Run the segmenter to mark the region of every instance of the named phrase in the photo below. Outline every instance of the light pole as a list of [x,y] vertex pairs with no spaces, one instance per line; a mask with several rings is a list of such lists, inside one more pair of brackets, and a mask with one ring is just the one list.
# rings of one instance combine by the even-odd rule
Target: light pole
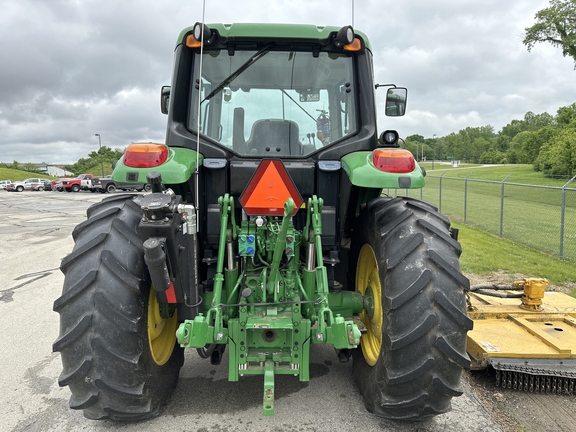
[[434,170],[434,162],[436,154],[436,134],[433,134],[434,146],[434,151],[432,163],[432,170]]
[[95,136],[97,136],[99,141],[99,151],[101,166],[102,173],[102,177],[104,177],[104,169],[102,157],[101,150],[101,138],[100,134],[96,133]]

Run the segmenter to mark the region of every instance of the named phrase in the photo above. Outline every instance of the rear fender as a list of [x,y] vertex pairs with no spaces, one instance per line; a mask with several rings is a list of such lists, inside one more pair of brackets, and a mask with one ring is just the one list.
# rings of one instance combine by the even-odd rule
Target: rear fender
[[197,161],[201,166],[203,162],[203,157],[201,154],[197,156],[197,152],[193,150],[185,148],[169,148],[168,158],[163,164],[154,167],[140,168],[129,167],[124,164],[124,158],[118,161],[114,169],[112,176],[112,180],[118,182],[137,184],[143,184],[147,183],[146,176],[150,171],[155,171],[161,174],[163,184],[172,185],[183,184],[187,182],[196,168]]
[[348,154],[341,159],[343,169],[348,176],[352,185],[363,188],[392,189],[419,189],[425,187],[424,172],[416,161],[415,168],[412,172],[404,173],[391,173],[382,171],[375,166],[372,159],[373,151],[362,151]]

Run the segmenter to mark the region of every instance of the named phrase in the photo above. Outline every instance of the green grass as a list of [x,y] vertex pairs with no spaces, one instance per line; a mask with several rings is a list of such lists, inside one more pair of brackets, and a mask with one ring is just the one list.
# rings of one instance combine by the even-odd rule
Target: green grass
[[10,180],[13,182],[23,180],[30,178],[43,178],[54,179],[57,177],[48,176],[44,174],[35,173],[27,171],[19,170],[8,168],[0,168],[0,180]]
[[[450,165],[435,163],[433,171],[431,162],[421,164],[430,175],[439,176],[443,174],[447,177],[460,178],[478,179],[502,182],[509,174],[512,174],[506,181],[510,183],[515,183],[561,187],[568,182],[569,178],[563,179],[553,179],[545,177],[542,172],[538,172],[534,171],[533,166],[525,164],[521,165],[509,165],[487,166],[468,164],[461,164],[458,168],[454,168]],[[569,185],[576,188],[576,180]]]
[[[553,285],[563,285],[576,282],[576,272],[574,263],[565,261],[515,242],[497,237],[483,231],[458,223],[453,223],[453,226],[459,229],[459,240],[463,249],[460,261],[463,272],[481,275],[491,274],[500,270],[510,274],[521,274],[527,277],[542,277],[548,279]],[[576,293],[572,290],[571,295],[576,297]]]
[[[465,170],[455,169],[448,171],[440,178],[438,172],[429,172],[424,189],[407,191],[410,196],[425,200],[438,206],[441,212],[456,221],[496,234],[544,252],[560,256],[562,190],[558,185],[564,185],[566,180],[556,181],[557,185],[540,186],[538,183],[554,182],[531,170],[531,165],[508,165],[504,166],[481,168],[470,167]],[[563,238],[563,257],[576,262],[576,180],[566,189],[565,198],[564,229]],[[503,215],[501,211],[502,181],[511,170],[515,170],[509,181],[515,176],[521,180],[517,184],[505,184]],[[397,190],[398,195],[406,195],[406,190]],[[396,190],[384,191],[394,195]],[[467,182],[463,179],[471,172]],[[524,183],[537,186],[520,186]]]

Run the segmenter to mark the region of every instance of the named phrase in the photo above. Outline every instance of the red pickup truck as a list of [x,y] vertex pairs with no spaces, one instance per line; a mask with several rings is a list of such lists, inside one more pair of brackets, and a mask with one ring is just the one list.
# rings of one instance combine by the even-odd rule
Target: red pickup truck
[[91,190],[92,186],[92,181],[94,178],[94,174],[81,174],[75,178],[65,178],[61,179],[61,183],[60,190],[64,190],[68,192],[77,192],[80,190]]

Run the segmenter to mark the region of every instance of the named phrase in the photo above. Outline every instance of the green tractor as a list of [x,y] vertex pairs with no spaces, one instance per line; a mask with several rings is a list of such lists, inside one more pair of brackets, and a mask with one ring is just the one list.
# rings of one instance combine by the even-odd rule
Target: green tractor
[[[452,397],[461,395],[461,372],[469,366],[465,336],[473,324],[466,314],[467,278],[460,273],[458,233],[433,205],[412,198],[385,196],[382,190],[423,188],[425,174],[410,152],[399,148],[399,134],[389,129],[378,136],[371,46],[365,35],[350,28],[269,24],[197,25],[183,30],[176,44],[172,86],[161,88],[161,111],[168,115],[166,144],[134,144],[129,146],[113,172],[113,180],[150,185],[151,193],[112,196],[88,208],[87,219],[73,230],[75,248],[60,264],[65,277],[62,295],[53,306],[60,315],[60,335],[52,347],[61,354],[63,369],[58,384],[71,388],[70,406],[91,419],[138,420],[157,415],[177,383],[186,348],[196,348],[198,355],[216,365],[227,355],[229,381],[238,381],[247,375],[263,375],[263,415],[274,415],[274,376],[288,374],[305,383],[310,377],[310,352],[316,344],[333,344],[339,361],[353,360],[354,375],[368,411],[388,419],[424,419],[450,410]],[[386,115],[404,115],[407,90],[387,84]]]

